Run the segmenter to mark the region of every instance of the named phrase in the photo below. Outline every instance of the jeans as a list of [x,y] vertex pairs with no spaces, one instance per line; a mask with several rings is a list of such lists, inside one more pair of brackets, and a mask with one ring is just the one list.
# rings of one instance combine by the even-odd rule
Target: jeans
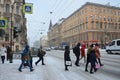
[[[20,71],[25,62],[25,60],[22,60],[22,62],[19,68]],[[32,67],[29,60],[27,60],[28,65],[30,68],[31,71],[32,69]]]
[[5,58],[5,56],[1,56],[2,62],[3,65]]

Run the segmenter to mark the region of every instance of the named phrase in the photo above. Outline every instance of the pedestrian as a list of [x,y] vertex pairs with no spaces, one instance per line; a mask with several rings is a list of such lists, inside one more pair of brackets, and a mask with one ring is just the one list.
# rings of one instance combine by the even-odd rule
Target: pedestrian
[[24,62],[27,62],[31,72],[32,71],[35,69],[32,69],[32,65],[31,67],[30,62],[29,49],[29,44],[28,46],[27,41],[25,41],[25,48],[23,50],[21,59],[22,61],[20,65],[18,70],[21,72],[23,71],[21,70],[23,65],[26,63]]
[[33,59],[31,49],[29,52],[30,60],[30,64],[33,69]]
[[81,66],[79,64],[79,61],[80,57],[79,59],[80,55],[80,43],[76,43],[78,44],[73,48],[73,51],[76,57],[75,65],[77,66]]
[[12,62],[12,50],[10,46],[7,46],[7,59],[11,64]]
[[42,51],[42,47],[41,45],[39,50],[38,48],[38,54],[36,55],[40,58],[35,62],[36,67],[38,63],[42,60],[42,65],[45,65],[44,61],[44,57],[46,53],[43,49]]
[[71,60],[70,57],[70,51],[69,46],[65,46],[64,59],[65,70],[68,71],[68,69],[69,71],[68,66],[72,66]]
[[84,62],[86,62],[85,50],[85,44],[82,44],[80,51],[81,51],[81,56],[80,61],[83,57],[84,58]]
[[93,44],[92,43],[88,49],[87,54],[87,63],[86,61],[85,71],[88,72],[87,68],[89,63],[91,63],[90,73],[93,74],[94,73],[93,70],[93,68],[96,73],[97,69],[95,67],[96,58],[95,51]]
[[[33,61],[31,51],[29,51],[30,63],[30,65],[33,69],[33,64],[32,66]],[[25,60],[24,67],[25,68],[27,66],[29,66],[28,62],[26,61]]]
[[4,44],[2,44],[2,46],[0,50],[1,57],[2,63],[3,65],[5,61],[6,56],[5,58],[7,51],[7,50]]
[[100,54],[99,46],[96,42],[95,46],[95,50],[96,58],[97,59],[99,64],[101,65],[99,66],[103,66],[102,62],[101,64],[101,58],[100,60],[101,55]]

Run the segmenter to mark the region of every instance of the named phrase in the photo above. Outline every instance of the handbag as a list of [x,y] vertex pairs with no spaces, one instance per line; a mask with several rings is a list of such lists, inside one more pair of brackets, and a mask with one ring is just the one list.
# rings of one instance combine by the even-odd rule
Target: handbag
[[72,62],[70,61],[65,61],[65,64],[68,66],[72,66]]
[[99,69],[100,68],[100,64],[96,64],[95,67],[95,68]]

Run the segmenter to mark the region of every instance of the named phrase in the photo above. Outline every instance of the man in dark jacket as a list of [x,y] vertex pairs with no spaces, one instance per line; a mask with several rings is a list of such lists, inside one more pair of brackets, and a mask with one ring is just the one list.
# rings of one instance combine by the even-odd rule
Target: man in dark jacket
[[77,43],[76,47],[75,45],[75,52],[76,60],[75,65],[78,66],[79,66],[79,62],[80,54],[80,43]]
[[38,48],[38,55],[36,55],[40,58],[36,61],[38,62],[35,62],[35,66],[36,65],[42,60],[42,65],[46,65],[44,63],[44,56],[46,53],[46,52],[42,50],[42,45],[39,50]]

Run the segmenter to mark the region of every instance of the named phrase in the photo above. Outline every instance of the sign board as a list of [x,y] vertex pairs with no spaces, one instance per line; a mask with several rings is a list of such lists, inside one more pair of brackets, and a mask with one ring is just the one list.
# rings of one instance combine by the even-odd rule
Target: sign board
[[33,12],[33,4],[31,3],[26,3],[28,4],[24,4],[23,7],[23,13],[28,14],[32,14]]
[[0,18],[0,28],[6,28],[7,26],[7,20],[4,18]]

